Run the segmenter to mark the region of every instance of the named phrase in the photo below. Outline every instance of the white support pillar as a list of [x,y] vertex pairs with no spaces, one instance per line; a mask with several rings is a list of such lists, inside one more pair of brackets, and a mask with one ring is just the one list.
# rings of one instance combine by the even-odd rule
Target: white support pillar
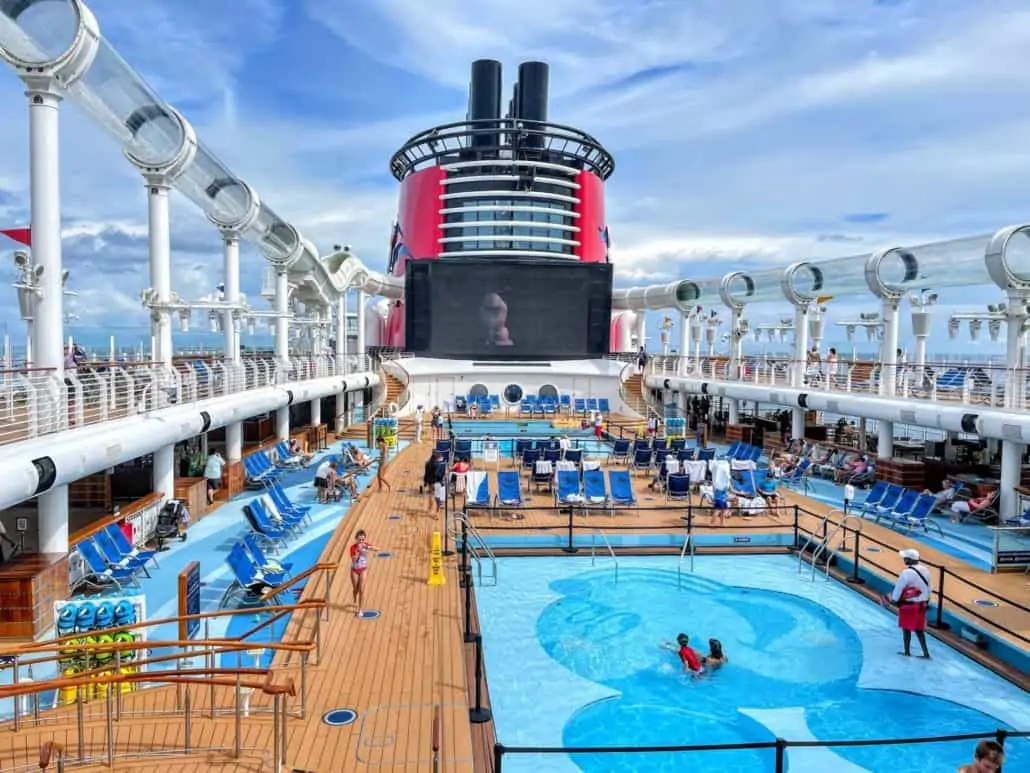
[[[1006,405],[1011,410],[1022,411],[1024,397],[1026,393],[1026,327],[1028,316],[1026,312],[1027,298],[1025,292],[1009,292],[1006,326],[1006,364],[1007,372]],[[1014,490],[1021,485],[1022,459],[1026,445],[1004,439],[1001,443],[1001,463],[999,497],[999,512],[1002,521],[1018,516],[1018,498]]]
[[644,347],[646,346],[646,310],[641,309],[636,312],[636,326],[637,348]]
[[[30,159],[30,220],[33,264],[43,272],[37,281],[42,295],[35,300],[31,347],[34,366],[53,370],[57,384],[63,383],[64,358],[63,311],[63,267],[61,234],[59,140],[59,105],[63,97],[52,83],[26,90],[29,99]],[[68,486],[57,486],[38,497],[38,536],[40,553],[68,553]],[[55,417],[67,416],[65,403],[55,395]]]
[[318,425],[322,423],[321,410],[321,398],[317,398],[310,401],[310,423],[313,425]]
[[[743,308],[735,305],[731,310],[730,343],[730,355],[727,373],[727,380],[736,381],[740,380],[740,365],[742,358],[742,352],[743,336],[737,334],[743,315]],[[739,415],[740,401],[733,399],[728,399],[728,424],[734,425],[739,423]]]
[[[364,291],[359,291],[357,297],[357,342],[356,353],[361,361],[366,354],[367,350],[366,337],[366,312],[367,296]],[[359,361],[359,370],[365,370],[365,365]]]
[[[795,305],[794,324],[794,351],[792,367],[792,386],[799,389],[804,388],[809,344],[809,303],[802,302]],[[805,438],[805,419],[806,409],[796,405],[792,410],[792,438]]]
[[679,347],[679,367],[678,372],[680,376],[686,376],[689,369],[689,360],[691,345],[691,320],[688,312],[681,312],[680,340]]
[[[338,375],[345,375],[349,373],[347,362],[347,303],[348,291],[343,291],[336,299],[336,331],[335,352]],[[335,412],[334,431],[338,434],[342,434],[346,427],[345,408],[345,393],[336,394],[335,405]]]
[[[170,186],[164,177],[145,177],[148,194],[149,232],[149,265],[151,286],[155,293],[155,300],[161,304],[169,303],[171,296],[171,273],[169,196]],[[171,368],[173,355],[171,317],[167,309],[152,310],[152,333],[157,348],[152,354],[152,361]]]
[[[224,302],[231,304],[238,304],[240,300],[239,236],[235,231],[222,231],[223,241],[224,275]],[[237,367],[240,361],[240,317],[227,309],[223,319],[224,335],[224,360],[229,367]],[[229,464],[241,461],[243,442],[243,424],[237,421],[226,424],[226,450],[225,459]]]
[[153,491],[163,494],[165,500],[174,498],[175,471],[174,466],[174,445],[168,445],[154,451],[152,457],[152,485]]
[[[883,299],[882,310],[883,324],[883,338],[881,348],[881,367],[879,391],[882,396],[891,397],[896,396],[897,386],[897,353],[899,337],[899,299],[888,297]],[[877,455],[880,459],[893,457],[893,438],[894,428],[892,422],[878,421],[878,433]]]
[[289,358],[289,324],[288,315],[289,293],[288,274],[285,267],[275,267],[275,284],[274,303],[275,311],[278,315],[275,320],[274,349],[275,359],[281,364],[286,362]]

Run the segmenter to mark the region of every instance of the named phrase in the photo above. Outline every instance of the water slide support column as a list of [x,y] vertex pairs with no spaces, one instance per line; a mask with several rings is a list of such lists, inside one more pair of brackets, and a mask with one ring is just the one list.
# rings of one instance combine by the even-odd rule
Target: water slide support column
[[[274,298],[276,317],[274,344],[274,353],[277,366],[283,371],[284,377],[289,368],[289,349],[288,301],[289,289],[287,269],[281,266],[275,266],[275,289]],[[289,441],[290,435],[290,414],[289,405],[278,409],[276,413],[276,433],[279,440]]]
[[[154,295],[154,304],[151,310],[152,331],[155,343],[151,358],[163,371],[170,372],[172,368],[173,354],[171,315],[168,305],[171,300],[171,267],[169,198],[170,186],[168,178],[161,175],[144,175],[148,198],[148,234],[150,282]],[[168,499],[174,498],[174,444],[155,450],[152,459],[152,490]]]
[[[342,291],[336,299],[336,329],[335,352],[338,375],[347,375],[349,369],[347,365],[347,303],[348,291]],[[336,397],[335,420],[334,432],[340,434],[346,429],[345,403],[346,399],[345,393],[341,392]]]
[[636,318],[636,326],[637,350],[646,346],[646,309],[641,309],[637,311]]
[[[1027,304],[1030,294],[1017,290],[1010,290],[1007,307],[1006,342],[1006,366],[1009,376],[1005,394],[1007,407],[1014,410],[1022,410],[1024,397],[1026,393],[1026,374]],[[1001,440],[1001,462],[999,500],[999,512],[1002,521],[1018,516],[1018,499],[1015,489],[1021,485],[1022,459],[1026,445],[1015,441]]]
[[[63,312],[63,277],[60,198],[59,131],[59,106],[62,96],[56,84],[47,78],[42,84],[30,84],[26,94],[29,99],[30,149],[30,184],[32,256],[35,266],[44,269],[38,281],[41,291],[35,302],[35,317],[32,333],[34,366],[53,370],[56,390],[63,384],[64,363]],[[64,554],[68,552],[68,486],[57,486],[38,497],[38,536],[40,552]],[[53,395],[54,420],[64,423],[69,412],[56,391]]]
[[[743,317],[743,308],[735,305],[731,310],[730,355],[727,372],[727,380],[736,381],[740,380],[740,364],[742,357],[743,336],[738,333]],[[731,398],[728,402],[728,425],[734,425],[739,423],[739,401]]]
[[[795,305],[794,324],[794,351],[792,367],[792,386],[799,389],[804,388],[809,344],[809,304],[804,301]],[[806,409],[797,405],[792,410],[792,438],[805,438],[805,421]]]
[[915,379],[911,386],[918,388],[925,386],[925,372],[927,345],[932,319],[929,311],[924,307],[912,310],[911,315],[912,330],[916,340],[915,351]]
[[689,360],[691,344],[691,318],[688,312],[681,312],[680,340],[679,347],[679,365],[678,374],[681,376],[686,376],[689,369]]
[[[899,311],[900,299],[895,297],[884,297],[882,306],[883,334],[881,349],[881,370],[879,390],[880,394],[886,397],[895,397],[897,384],[897,352],[899,337]],[[882,459],[891,458],[893,454],[893,422],[879,421],[878,426],[878,435],[877,456]]]
[[[224,278],[224,300],[227,304],[238,305],[240,300],[240,286],[239,233],[225,229],[222,234],[223,238]],[[234,375],[239,369],[240,359],[240,316],[232,310],[226,310],[223,324],[224,332],[224,360]],[[230,464],[238,462],[242,459],[242,445],[243,427],[242,422],[236,421],[226,424],[226,461]]]

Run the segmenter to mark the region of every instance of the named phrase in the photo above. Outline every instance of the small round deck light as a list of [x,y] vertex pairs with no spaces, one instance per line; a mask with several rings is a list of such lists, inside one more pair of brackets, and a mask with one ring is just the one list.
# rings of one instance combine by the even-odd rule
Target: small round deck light
[[351,725],[356,721],[358,715],[355,710],[348,708],[338,708],[328,711],[323,715],[322,720],[324,724],[334,727],[339,727]]
[[358,614],[358,618],[364,620],[373,620],[379,618],[381,613],[377,610],[364,610]]

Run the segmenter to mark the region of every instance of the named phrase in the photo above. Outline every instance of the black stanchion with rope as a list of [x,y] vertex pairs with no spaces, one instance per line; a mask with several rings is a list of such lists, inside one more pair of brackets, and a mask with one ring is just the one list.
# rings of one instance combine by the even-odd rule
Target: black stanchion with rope
[[482,667],[482,634],[474,634],[475,654],[474,672],[475,688],[475,702],[469,712],[469,721],[474,724],[481,724],[492,720],[492,713],[490,709],[482,705],[482,684],[483,680]]
[[476,636],[471,629],[471,595],[473,583],[471,569],[469,561],[468,532],[467,511],[466,518],[462,518],[462,576],[464,584],[464,629],[463,642],[472,643]]
[[567,545],[561,550],[568,554],[574,554],[578,552],[578,549],[574,547],[574,506],[570,505],[568,509],[568,536]]
[[450,507],[451,503],[451,493],[450,477],[445,471],[444,484],[444,532],[442,556],[453,556],[454,552],[450,547],[450,516],[453,509]]
[[854,532],[854,541],[853,554],[854,558],[852,574],[846,579],[849,584],[861,585],[865,584],[865,580],[859,576],[861,554],[860,556],[861,536],[861,532],[857,528]]
[[950,630],[951,625],[943,620],[945,599],[944,594],[944,588],[946,573],[945,567],[939,566],[939,580],[937,590],[937,607],[935,620],[933,627],[938,630]]

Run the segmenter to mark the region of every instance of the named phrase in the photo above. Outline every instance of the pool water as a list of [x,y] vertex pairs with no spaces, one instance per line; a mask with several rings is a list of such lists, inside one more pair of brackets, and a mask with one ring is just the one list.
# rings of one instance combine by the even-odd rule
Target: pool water
[[[696,559],[696,573],[680,572],[677,557],[620,558],[617,569],[610,559],[568,558],[498,559],[498,586],[477,588],[487,674],[499,742],[507,746],[580,747],[731,744],[794,740],[912,737],[982,732],[1028,723],[1030,700],[1023,692],[931,639],[932,662],[897,656],[900,635],[892,615],[841,585],[798,575],[794,560],[777,556],[703,556]],[[774,753],[772,749],[682,753],[508,755],[504,761],[505,772],[528,770],[646,773],[681,771],[773,771]],[[786,762],[793,773],[905,770],[953,770],[971,759],[972,743],[943,743],[917,746],[788,749]],[[730,661],[725,667],[698,680],[684,674],[676,654],[660,648],[683,631],[702,655],[710,637],[720,638]],[[1030,770],[1030,743],[1010,739],[1007,770]]]

